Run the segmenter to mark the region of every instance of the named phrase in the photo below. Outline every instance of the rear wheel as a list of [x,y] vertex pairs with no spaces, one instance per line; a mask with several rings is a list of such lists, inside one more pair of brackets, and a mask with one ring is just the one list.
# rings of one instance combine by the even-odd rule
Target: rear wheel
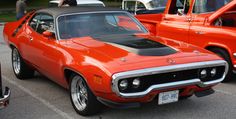
[[229,68],[229,70],[224,80],[223,81],[223,82],[227,82],[231,80],[233,76],[233,64],[232,63],[229,55],[228,52],[222,49],[216,48],[211,49],[209,50],[213,52],[216,54],[221,57],[228,62]]
[[70,97],[72,104],[74,108],[77,113],[84,116],[89,115],[95,114],[99,112],[101,110],[102,104],[99,102],[91,91],[82,77],[78,75],[74,75],[69,79],[71,79],[70,84]]
[[26,63],[23,60],[20,54],[16,48],[13,48],[12,51],[12,65],[14,73],[18,79],[21,79],[32,78],[34,74],[34,70],[28,67]]

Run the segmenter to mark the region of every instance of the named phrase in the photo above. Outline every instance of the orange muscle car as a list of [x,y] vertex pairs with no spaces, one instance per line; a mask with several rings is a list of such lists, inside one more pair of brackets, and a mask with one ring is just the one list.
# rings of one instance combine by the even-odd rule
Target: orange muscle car
[[157,98],[159,104],[164,104],[178,101],[179,98],[188,98],[194,94],[199,97],[209,95],[215,91],[211,88],[223,80],[228,70],[228,64],[223,59],[208,51],[191,45],[170,39],[151,36],[147,30],[142,26],[140,22],[127,12],[115,9],[105,8],[80,7],[78,8],[52,8],[39,10],[35,12],[30,13],[20,20],[16,22],[7,23],[4,28],[4,36],[5,40],[12,50],[12,60],[13,70],[16,76],[20,79],[25,79],[33,76],[35,70],[41,73],[62,86],[69,89],[71,101],[74,108],[80,115],[89,115],[99,111],[102,104],[112,107],[125,108],[138,106],[142,103],[149,102]]
[[164,13],[156,14],[152,14],[138,15],[136,16],[147,28],[152,34],[163,37],[172,38],[176,40],[183,41],[194,45],[199,46],[213,52],[222,57],[228,62],[229,66],[229,72],[226,77],[225,81],[232,79],[233,73],[236,72],[236,11],[236,0],[169,0],[166,7]]

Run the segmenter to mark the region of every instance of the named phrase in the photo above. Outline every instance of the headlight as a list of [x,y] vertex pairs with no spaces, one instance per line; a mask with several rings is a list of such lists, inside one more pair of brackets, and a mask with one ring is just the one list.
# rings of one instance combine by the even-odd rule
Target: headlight
[[217,72],[216,68],[213,68],[210,73],[211,73],[211,77],[214,77],[215,76]]
[[207,77],[207,71],[208,70],[204,69],[200,71],[200,78],[203,79]]
[[119,87],[122,91],[123,90],[127,89],[128,85],[128,81],[127,80],[123,80],[119,83]]
[[134,88],[138,88],[140,85],[140,80],[141,79],[137,78],[133,80],[132,84]]

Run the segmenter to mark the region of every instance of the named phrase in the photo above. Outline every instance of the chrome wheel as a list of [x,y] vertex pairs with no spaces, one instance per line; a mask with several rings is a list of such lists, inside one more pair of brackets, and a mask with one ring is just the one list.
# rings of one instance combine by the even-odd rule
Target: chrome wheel
[[71,97],[74,104],[79,111],[82,111],[86,109],[88,101],[88,96],[87,87],[82,78],[78,76],[76,76],[72,78],[71,87]]
[[15,48],[13,51],[12,57],[13,69],[16,74],[19,74],[21,69],[21,61],[20,56],[17,50]]

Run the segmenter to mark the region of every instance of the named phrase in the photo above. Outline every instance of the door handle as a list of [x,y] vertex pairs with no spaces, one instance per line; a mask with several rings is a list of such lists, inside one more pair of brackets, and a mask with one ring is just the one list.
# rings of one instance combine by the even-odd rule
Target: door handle
[[201,35],[206,33],[203,31],[196,31],[195,33]]
[[34,41],[33,40],[32,36],[30,39],[30,42]]

